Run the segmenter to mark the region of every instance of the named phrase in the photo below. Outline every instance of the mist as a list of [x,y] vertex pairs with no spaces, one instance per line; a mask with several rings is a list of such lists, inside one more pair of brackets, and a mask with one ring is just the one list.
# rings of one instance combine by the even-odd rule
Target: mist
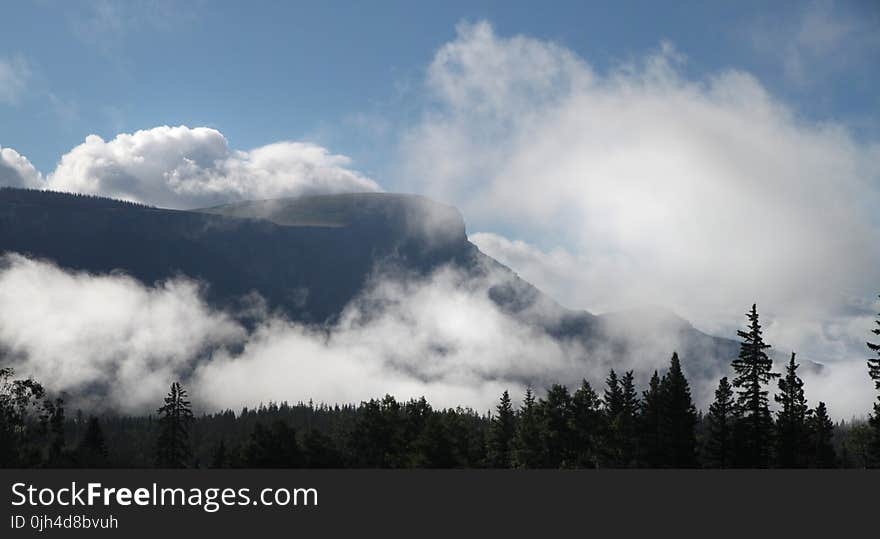
[[[245,298],[238,313],[212,308],[204,298],[204,286],[184,276],[147,286],[121,273],[95,275],[62,269],[51,263],[13,254],[4,256],[0,265],[0,343],[6,360],[21,376],[33,376],[55,394],[65,395],[70,407],[128,413],[151,413],[172,381],[183,381],[199,411],[238,409],[270,402],[354,403],[388,394],[404,399],[424,396],[438,407],[469,406],[481,411],[491,410],[501,392],[508,389],[518,402],[528,384],[540,392],[555,381],[574,387],[584,378],[600,390],[608,369],[635,370],[643,388],[652,370],[664,370],[672,351],[682,345],[669,330],[669,319],[626,316],[609,323],[614,336],[623,340],[638,327],[643,334],[623,358],[611,350],[586,349],[577,342],[554,339],[525,319],[511,316],[490,299],[490,287],[510,281],[510,273],[487,270],[482,279],[448,266],[422,277],[379,266],[362,294],[355,298],[332,325],[302,325],[268,309],[258,296]],[[836,418],[864,417],[874,396],[866,370],[833,366],[822,373],[805,375],[809,400],[825,399]],[[698,406],[705,409],[725,365],[719,363],[711,373],[691,373],[692,390]],[[538,303],[529,315],[534,318],[551,315]],[[682,357],[687,368],[692,358]]]

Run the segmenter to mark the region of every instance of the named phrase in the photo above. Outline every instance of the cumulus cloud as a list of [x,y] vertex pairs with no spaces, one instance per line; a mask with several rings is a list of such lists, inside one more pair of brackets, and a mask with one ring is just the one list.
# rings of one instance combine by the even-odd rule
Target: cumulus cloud
[[10,105],[16,105],[19,101],[26,88],[31,72],[27,62],[21,57],[16,56],[12,58],[0,58],[0,103]]
[[[880,203],[879,144],[855,139],[842,125],[807,122],[770,93],[749,73],[730,69],[696,79],[685,76],[686,59],[670,45],[601,73],[563,46],[527,37],[501,37],[486,22],[459,25],[457,38],[437,51],[425,82],[432,101],[422,120],[408,132],[401,144],[402,173],[413,182],[407,187],[459,205],[472,221],[495,235],[472,235],[481,248],[542,285],[569,306],[600,312],[643,303],[665,305],[704,329],[726,336],[742,323],[744,310],[757,300],[775,345],[799,349],[805,358],[820,360],[862,358],[865,349],[832,344],[815,333],[831,335],[836,331],[859,331],[880,278],[880,231],[873,210]],[[505,239],[530,238],[531,244]],[[865,338],[854,333],[845,342]]]
[[163,126],[130,134],[121,134],[108,142],[95,135],[88,136],[85,142],[64,155],[54,172],[48,176],[46,186],[56,190],[97,194],[179,209],[209,206],[239,200],[276,198],[312,194],[379,190],[375,182],[347,168],[350,162],[347,157],[329,153],[324,147],[304,142],[280,142],[245,151],[231,149],[225,137],[214,129]]
[[39,188],[42,184],[42,176],[35,168],[26,157],[23,156],[13,149],[0,146],[0,186],[5,186],[31,188]]
[[23,156],[7,147],[0,156],[0,184],[100,195],[175,209],[199,208],[236,201],[346,192],[376,191],[380,189],[377,183],[349,168],[350,159],[312,143],[283,141],[246,151],[231,149],[224,135],[215,129],[163,126],[128,134],[124,133],[107,142],[94,134],[63,156],[55,170],[43,178]]

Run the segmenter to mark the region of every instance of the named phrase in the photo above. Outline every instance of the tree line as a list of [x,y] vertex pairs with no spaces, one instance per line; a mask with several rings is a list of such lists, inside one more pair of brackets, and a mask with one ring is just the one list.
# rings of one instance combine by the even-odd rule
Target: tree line
[[[746,329],[739,331],[740,352],[731,364],[733,376],[720,379],[713,400],[705,414],[697,410],[678,355],[674,352],[664,373],[655,371],[645,389],[637,390],[633,371],[610,371],[599,392],[586,379],[574,390],[556,383],[539,396],[529,387],[518,408],[505,390],[493,412],[482,414],[466,407],[435,409],[423,398],[400,402],[391,395],[353,405],[280,404],[195,416],[185,388],[175,382],[154,416],[66,417],[63,401],[49,398],[37,381],[16,379],[11,369],[0,369],[0,465],[10,467],[89,467],[344,468],[349,467],[416,468],[785,468],[880,467],[880,394],[867,422],[833,423],[824,402],[810,408],[794,352],[781,373],[774,372],[755,305],[751,306]],[[869,343],[868,373],[880,393],[880,344]],[[872,333],[880,336],[880,319]]]

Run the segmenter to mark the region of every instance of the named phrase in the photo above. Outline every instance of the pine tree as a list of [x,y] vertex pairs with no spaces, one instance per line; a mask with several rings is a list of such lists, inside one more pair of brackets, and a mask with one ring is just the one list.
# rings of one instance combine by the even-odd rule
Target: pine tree
[[531,388],[527,388],[519,414],[516,433],[514,458],[516,467],[531,468],[541,467],[543,457],[542,442],[542,430],[541,420],[537,404]]
[[625,466],[625,442],[623,438],[623,432],[627,421],[625,415],[625,398],[620,379],[612,368],[606,381],[606,388],[604,392],[604,406],[606,433],[605,440],[605,449],[607,453],[608,466],[616,467]]
[[171,386],[169,393],[164,400],[165,404],[156,411],[160,414],[159,425],[159,433],[156,446],[156,462],[159,467],[166,468],[181,468],[186,467],[192,455],[189,439],[189,427],[194,418],[191,409],[191,404],[187,397],[187,392],[179,383],[175,382]]
[[489,455],[490,465],[495,468],[509,468],[512,462],[513,444],[516,431],[516,419],[508,391],[505,389],[496,408],[496,414],[492,419],[489,436]]
[[643,465],[652,468],[661,467],[664,463],[664,456],[663,429],[662,420],[664,415],[663,402],[660,386],[660,378],[656,369],[650,380],[648,390],[644,391],[639,419],[640,431],[640,460]]
[[86,429],[77,451],[80,462],[82,466],[92,468],[103,467],[107,465],[108,453],[103,433],[99,421],[97,417],[91,416],[88,421]]
[[812,414],[810,414],[810,431],[812,442],[813,455],[812,460],[812,466],[820,468],[834,468],[836,461],[836,457],[834,448],[832,442],[834,431],[834,425],[827,413],[825,402],[819,402]]
[[221,439],[213,452],[211,460],[211,468],[224,468],[228,467],[229,461],[229,457],[226,446],[225,441]]
[[60,467],[68,465],[64,449],[65,441],[65,428],[64,430],[65,418],[63,400],[58,398],[53,402],[48,400],[43,404],[44,412],[43,420],[48,427],[49,433],[49,445],[47,459],[47,465],[51,467]]
[[737,391],[737,405],[741,418],[737,427],[738,450],[737,463],[741,466],[755,468],[768,466],[770,462],[773,431],[773,424],[768,403],[768,392],[764,387],[780,375],[772,371],[773,365],[765,350],[771,347],[764,343],[756,306],[754,303],[751,310],[747,315],[749,322],[748,331],[738,331],[738,336],[743,339],[738,358],[731,363],[736,375],[732,385]]
[[695,406],[692,400],[688,382],[682,370],[678,354],[673,352],[669,370],[660,382],[660,394],[663,400],[663,414],[661,424],[666,465],[676,468],[684,468],[696,466],[696,439],[695,428],[697,420],[697,414]]
[[245,451],[245,462],[249,467],[260,468],[301,468],[304,462],[303,454],[296,437],[296,430],[281,420],[276,420],[268,429],[258,422],[255,426]]
[[573,458],[572,449],[572,434],[571,426],[572,406],[571,397],[567,388],[559,384],[555,384],[548,390],[546,398],[540,401],[538,407],[541,423],[543,458],[542,468],[557,468],[571,466]]
[[304,437],[303,444],[306,459],[306,466],[309,468],[319,468],[323,469],[332,468],[341,468],[344,464],[344,460],[341,453],[337,448],[333,439],[329,436],[313,428],[308,431]]
[[715,392],[715,400],[710,406],[706,418],[708,429],[705,450],[707,464],[713,467],[724,468],[730,467],[734,461],[734,427],[738,420],[733,390],[726,377],[722,377]]
[[619,438],[620,461],[623,466],[632,466],[636,464],[638,448],[638,417],[640,404],[634,382],[634,374],[632,370],[626,372],[620,383],[622,398],[622,409],[618,419],[617,427]]
[[[877,401],[874,403],[873,412],[869,417],[869,426],[871,427],[873,435],[868,448],[868,466],[880,468],[880,395],[878,395]],[[868,348],[878,356],[868,359],[868,365],[869,375],[875,384],[875,389],[880,391],[880,344],[877,343],[867,342]],[[874,321],[878,327],[871,330],[874,335],[880,336],[880,319]]]
[[601,407],[601,401],[589,383],[584,378],[581,385],[574,393],[572,397],[572,421],[574,452],[574,466],[581,468],[586,467],[594,468],[599,466],[602,449],[601,442],[603,427],[603,417]]
[[807,466],[810,453],[810,445],[808,423],[810,413],[803,389],[803,382],[797,374],[798,365],[795,361],[795,355],[793,351],[790,360],[786,367],[785,374],[778,382],[779,392],[774,398],[781,407],[777,414],[776,427],[776,453],[777,465],[784,468],[798,468]]

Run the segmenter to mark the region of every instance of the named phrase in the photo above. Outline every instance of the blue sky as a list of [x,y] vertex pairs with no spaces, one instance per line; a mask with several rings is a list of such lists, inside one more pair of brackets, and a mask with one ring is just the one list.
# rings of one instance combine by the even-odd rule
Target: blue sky
[[[310,139],[354,158],[356,165],[376,176],[387,176],[397,129],[421,112],[423,73],[438,48],[455,37],[455,25],[462,20],[489,20],[501,35],[524,34],[564,45],[600,69],[650,50],[666,39],[687,57],[686,70],[695,76],[729,67],[748,70],[805,116],[845,122],[860,133],[878,133],[880,50],[868,34],[880,27],[880,9],[872,2],[679,2],[673,7],[657,2],[393,2],[58,2],[16,2],[4,7],[0,37],[0,60],[18,63],[26,73],[26,85],[12,104],[0,102],[0,144],[17,149],[42,171],[51,171],[59,157],[92,133],[111,139],[117,133],[163,125],[213,126],[223,132],[235,148],[250,148],[283,139]],[[796,43],[806,11],[843,29],[824,44]],[[787,72],[787,55],[802,54],[809,66],[802,75]],[[363,118],[381,119],[385,127],[378,138],[375,129],[363,129]]]
[[426,194],[463,210],[473,242],[569,307],[603,312],[646,303],[663,305],[717,334],[731,335],[754,300],[765,307],[770,338],[814,358],[863,360],[865,337],[879,306],[874,300],[880,280],[880,166],[880,6],[872,0],[792,2],[502,2],[18,2],[4,6],[0,23],[0,183],[90,192],[178,208],[205,206],[228,200],[382,188]]

